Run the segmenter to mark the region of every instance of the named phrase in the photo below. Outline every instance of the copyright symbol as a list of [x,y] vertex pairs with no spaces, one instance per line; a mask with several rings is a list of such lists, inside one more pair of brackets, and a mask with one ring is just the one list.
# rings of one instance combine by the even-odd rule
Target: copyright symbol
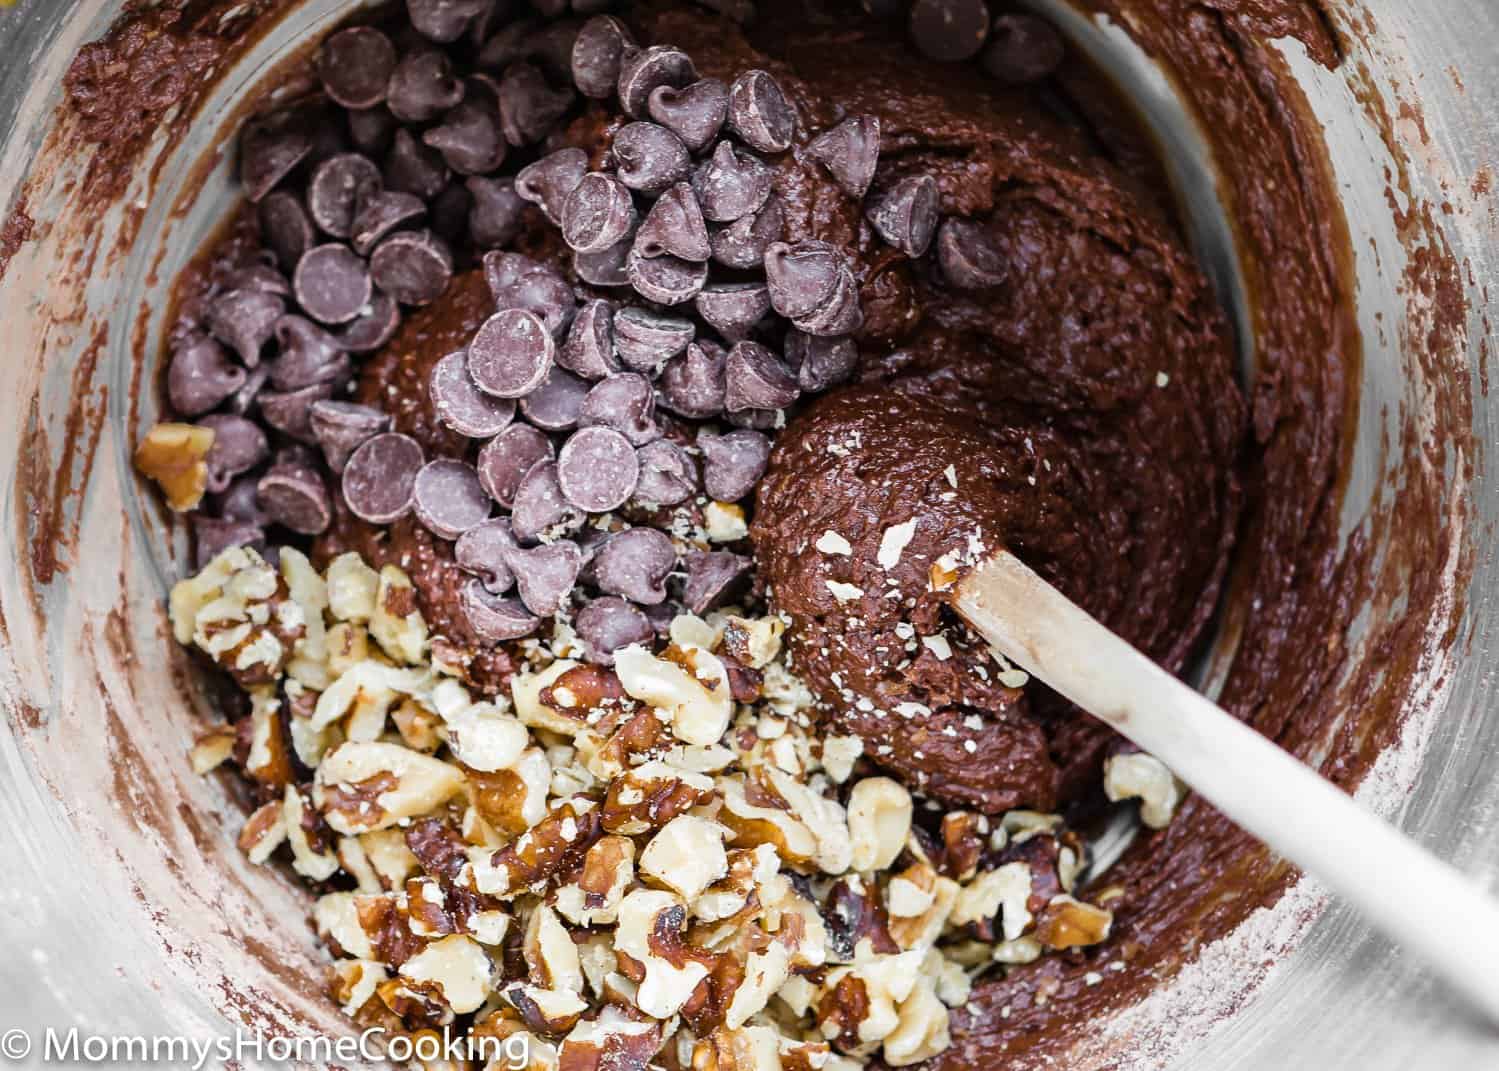
[[20,1029],[11,1029],[0,1036],[0,1054],[9,1059],[17,1061],[23,1059],[30,1053],[32,1045],[31,1039],[26,1032]]

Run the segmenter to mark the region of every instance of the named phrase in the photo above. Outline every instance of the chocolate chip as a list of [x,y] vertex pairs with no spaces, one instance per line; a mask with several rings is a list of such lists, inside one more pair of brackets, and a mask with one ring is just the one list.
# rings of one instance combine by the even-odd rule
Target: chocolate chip
[[221,518],[248,523],[262,527],[270,522],[258,502],[258,476],[242,476],[233,480],[225,491],[212,495],[210,503],[213,512]]
[[263,548],[265,541],[265,532],[258,523],[211,517],[196,511],[189,518],[193,528],[195,549],[194,556],[195,567],[200,570],[206,567],[222,552],[232,547],[246,547]]
[[291,295],[290,283],[286,276],[271,263],[253,263],[237,268],[227,274],[224,279],[225,289],[251,290],[269,294],[284,298]]
[[696,263],[670,256],[644,257],[632,254],[627,263],[627,273],[632,287],[649,301],[668,306],[679,305],[691,300],[701,291],[708,278],[708,264],[700,262]]
[[752,341],[741,341],[734,345],[727,356],[725,376],[725,408],[731,412],[747,410],[774,410],[789,406],[800,395],[797,379],[781,359],[766,347]]
[[468,226],[473,200],[463,181],[456,179],[433,199],[429,208],[430,229],[452,249],[456,246],[466,245],[469,237]]
[[750,493],[766,469],[770,453],[770,440],[761,431],[739,429],[720,435],[703,430],[698,434],[697,444],[703,456],[703,479],[705,490],[715,500],[726,502],[737,501]]
[[271,520],[296,533],[304,535],[318,535],[327,529],[332,519],[332,501],[326,484],[314,466],[294,461],[276,463],[260,480],[257,487],[258,501]]
[[479,55],[478,67],[485,70],[502,70],[519,61],[534,57],[536,53],[536,41],[543,31],[545,23],[539,19],[527,17],[513,20],[485,41]]
[[601,299],[594,299],[585,303],[577,313],[564,344],[559,348],[556,359],[559,365],[588,380],[598,380],[620,369],[621,365],[615,353],[613,329],[613,310],[609,302]]
[[673,132],[692,153],[700,152],[708,147],[718,135],[729,114],[729,89],[721,80],[709,78],[696,81],[680,89],[666,84],[652,90],[648,100],[648,111],[651,118]]
[[588,171],[588,155],[581,148],[567,147],[552,152],[521,169],[516,175],[514,189],[522,199],[538,205],[552,223],[560,225],[564,206],[567,199]]
[[318,55],[317,70],[325,92],[334,102],[351,109],[369,108],[384,101],[388,83],[398,61],[397,50],[385,34],[371,27],[351,27],[331,35],[323,44]]
[[572,289],[563,278],[549,267],[520,254],[498,251],[485,254],[483,262],[486,280],[499,310],[522,309],[531,312],[540,318],[554,338],[562,338],[576,311],[576,297]]
[[824,166],[845,193],[856,199],[863,199],[873,179],[879,158],[880,140],[880,120],[876,115],[851,115],[835,126],[819,134],[808,143],[806,152]]
[[622,108],[631,118],[644,118],[647,114],[648,102],[652,91],[663,85],[680,88],[695,82],[698,76],[691,59],[684,51],[671,46],[656,45],[642,50],[626,50],[623,56],[617,86]]
[[585,522],[587,516],[567,500],[561,489],[557,462],[546,460],[533,465],[521,480],[515,493],[511,519],[513,532],[517,540],[523,543],[532,543],[545,536],[549,537],[575,530]]
[[312,223],[300,199],[288,191],[277,191],[264,198],[259,205],[258,212],[262,242],[276,255],[279,264],[287,271],[293,270],[300,257],[312,246],[315,236]]
[[937,237],[938,260],[944,276],[949,284],[959,289],[972,290],[984,289],[1000,285],[1007,277],[1007,265],[1002,253],[982,225],[958,218],[947,218],[940,226]]
[[674,506],[690,499],[698,490],[697,468],[692,458],[683,447],[663,437],[640,447],[637,454],[640,475],[633,501],[649,508]]
[[673,184],[689,178],[692,170],[692,161],[687,148],[672,131],[657,123],[638,121],[627,124],[615,134],[612,150],[617,176],[626,187],[650,195],[658,194]]
[[1005,84],[1014,85],[1029,84],[1050,76],[1059,67],[1065,56],[1065,47],[1062,37],[1050,23],[1035,15],[1015,13],[996,16],[992,26],[989,42],[983,53],[982,65],[986,72]]
[[313,152],[314,139],[304,116],[296,111],[284,110],[250,120],[244,127],[240,139],[240,170],[241,182],[249,199],[257,203],[268,194],[305,159]]
[[540,385],[519,401],[520,412],[533,426],[549,431],[564,431],[576,426],[583,402],[590,388],[589,382],[561,368],[554,366]]
[[321,328],[301,316],[287,315],[277,321],[276,334],[281,352],[269,365],[271,384],[280,391],[296,390],[319,383],[342,385],[352,378],[352,364],[339,341]]
[[233,362],[225,348],[212,338],[196,334],[182,343],[173,353],[167,375],[167,394],[172,408],[181,416],[192,417],[211,411],[244,386],[248,377],[246,370]]
[[340,324],[352,321],[369,302],[374,292],[368,265],[347,247],[338,243],[330,243],[313,248],[299,261],[293,277],[293,285],[298,303],[313,318],[325,324]]
[[468,354],[468,370],[475,384],[486,393],[502,398],[520,398],[537,388],[545,379],[553,364],[556,346],[551,334],[538,316],[523,309],[505,309],[491,317],[482,325],[471,343]]
[[713,260],[730,267],[745,270],[762,268],[766,248],[782,238],[784,214],[780,199],[772,194],[760,211],[743,217],[709,235]]
[[657,199],[636,233],[632,250],[635,255],[647,258],[669,256],[692,262],[706,261],[712,253],[707,228],[696,197],[688,183],[679,181]]
[[418,306],[429,304],[442,295],[452,277],[454,268],[452,254],[446,242],[429,231],[401,231],[385,239],[375,251],[370,260],[370,275],[380,290],[404,304]]
[[458,40],[474,19],[484,13],[491,5],[485,0],[407,0],[406,6],[411,25],[416,31],[429,39],[441,43],[449,43]]
[[213,336],[234,350],[244,365],[252,369],[259,364],[262,347],[273,335],[276,322],[284,312],[285,304],[280,297],[260,290],[231,290],[213,299],[206,311],[206,325]]
[[705,419],[718,416],[724,411],[726,356],[724,349],[711,341],[701,339],[688,346],[684,353],[671,359],[662,370],[659,387],[663,404],[672,411],[691,419]]
[[866,203],[865,213],[877,233],[889,244],[913,258],[922,257],[930,246],[938,221],[938,189],[935,180],[929,174],[903,177],[888,189]]
[[558,613],[567,604],[583,564],[581,550],[571,541],[561,540],[529,549],[520,548],[509,553],[508,562],[515,577],[519,596],[526,608],[534,613],[545,616]]
[[727,122],[731,131],[750,147],[761,152],[778,153],[789,148],[796,129],[796,117],[779,84],[767,71],[749,70],[740,74],[731,85]]
[[488,102],[471,94],[446,114],[441,125],[429,129],[422,134],[423,142],[440,153],[448,166],[454,171],[465,176],[489,173],[499,168],[507,155],[508,147],[500,127],[499,116]]
[[500,517],[486,520],[470,528],[459,536],[454,548],[454,560],[460,569],[477,576],[490,593],[498,595],[508,590],[514,584],[514,576],[506,562],[508,554],[519,547],[511,532],[509,518]]
[[591,18],[584,23],[574,41],[570,65],[574,82],[584,95],[596,99],[609,98],[617,89],[622,59],[626,49],[635,47],[635,40],[623,22],[615,17],[602,15]]
[[785,354],[788,365],[797,373],[797,382],[803,392],[810,393],[820,392],[849,378],[857,364],[859,352],[853,340],[846,337],[818,337],[793,329],[788,332],[785,342]]
[[621,596],[643,605],[656,605],[666,600],[665,582],[676,563],[676,552],[671,540],[666,534],[651,528],[631,528],[615,534],[600,547],[592,563],[592,573],[597,586],[606,593]]
[[941,62],[959,62],[972,58],[982,49],[989,30],[989,10],[983,0],[914,0],[908,19],[909,30],[916,48],[928,58]]
[[405,127],[397,130],[383,168],[384,181],[388,189],[412,194],[427,202],[435,197],[446,187],[450,177],[450,171],[439,153],[417,141]]
[[331,400],[319,400],[309,408],[309,422],[313,437],[321,449],[330,469],[337,474],[342,473],[355,450],[374,437],[389,430],[391,426],[391,418],[380,410],[361,404]]
[[454,74],[451,62],[444,51],[432,48],[422,48],[408,54],[398,62],[391,75],[387,88],[386,103],[393,115],[404,123],[423,123],[433,120],[463,100],[465,86]]
[[197,423],[214,431],[214,441],[204,461],[208,471],[207,491],[214,494],[224,493],[230,486],[234,478],[261,464],[269,455],[269,446],[265,433],[256,423],[240,416],[224,413],[216,413],[204,417]]
[[388,432],[369,438],[349,458],[342,475],[342,490],[345,502],[354,515],[371,524],[387,525],[406,515],[412,509],[416,479],[425,464],[422,448],[416,440],[403,434]]
[[387,108],[381,105],[365,109],[352,110],[347,113],[347,126],[352,147],[368,155],[375,156],[387,152],[391,146],[398,124]]
[[474,176],[467,179],[465,185],[472,199],[468,222],[469,235],[474,245],[482,251],[507,245],[518,236],[522,228],[524,201],[517,191],[513,179]]
[[781,410],[747,409],[725,414],[727,423],[736,428],[760,431],[769,431],[785,426],[785,415]]
[[550,440],[544,433],[528,425],[516,423],[507,428],[483,447],[478,456],[478,468],[480,479],[487,492],[498,504],[508,509],[513,507],[518,489],[522,481],[532,468],[554,456],[554,449]]
[[720,284],[707,287],[695,297],[695,305],[702,318],[730,343],[744,340],[771,308],[768,289],[764,283],[758,282]]
[[355,153],[339,153],[320,163],[312,172],[306,194],[308,210],[313,221],[327,234],[341,239],[350,237],[357,208],[364,199],[381,188],[382,178],[379,168],[365,156]]
[[715,222],[732,222],[761,209],[770,196],[772,188],[772,172],[768,165],[753,155],[738,151],[728,140],[719,142],[710,159],[699,166],[692,179],[692,187],[705,218]]
[[569,437],[558,454],[557,473],[562,492],[572,504],[589,513],[606,513],[624,504],[635,491],[639,476],[639,468],[634,447],[621,432],[608,427],[590,426],[579,430]]
[[602,252],[588,254],[574,253],[574,269],[580,279],[591,285],[599,287],[609,287],[626,286],[629,282],[627,268],[633,245],[633,233]]
[[513,400],[496,398],[479,390],[469,375],[466,353],[461,351],[446,356],[434,365],[428,381],[429,394],[437,421],[460,434],[472,438],[489,438],[502,432],[513,420],[516,406]]
[[427,208],[424,202],[413,194],[396,191],[378,190],[362,198],[352,220],[350,231],[351,246],[359,256],[367,256],[386,236],[400,228],[414,224],[426,214]]
[[475,467],[456,459],[442,458],[428,462],[418,473],[413,484],[412,501],[416,518],[432,533],[442,539],[454,540],[489,517],[494,504],[481,485]]
[[828,243],[808,240],[794,244],[774,243],[767,249],[764,262],[772,307],[807,333],[822,335],[850,333],[862,323],[857,286],[846,258],[841,251]]
[[683,591],[683,602],[689,612],[701,616],[723,605],[738,592],[750,572],[751,562],[747,557],[723,551],[695,552],[688,555],[685,563],[687,576]]
[[615,352],[627,368],[653,376],[657,375],[668,360],[684,350],[692,340],[696,330],[691,321],[631,305],[615,313],[613,325]]
[[517,147],[540,141],[557,125],[572,104],[574,94],[568,89],[552,89],[538,68],[528,63],[515,63],[506,69],[499,84],[499,106],[502,130],[507,141]]
[[380,349],[393,338],[401,322],[400,310],[394,299],[383,293],[376,293],[367,307],[339,333],[339,341],[346,350],[355,353],[369,353]]
[[460,609],[471,632],[482,641],[499,642],[514,640],[530,635],[540,627],[541,619],[530,614],[519,600],[497,596],[488,592],[479,580],[473,579],[463,586],[460,596]]
[[[530,38],[528,54],[540,62],[546,72],[556,82],[570,86],[572,81],[571,56],[582,24],[578,20],[569,18],[558,18],[543,24]],[[566,0],[553,0],[561,3],[566,11]],[[570,87],[567,92],[570,99],[572,95]],[[536,6],[537,0],[531,0]]]
[[585,399],[578,421],[580,427],[603,426],[619,431],[634,445],[639,446],[661,436],[661,430],[655,419],[655,404],[654,391],[647,377],[631,372],[615,373],[595,384]]
[[267,366],[262,365],[249,370],[245,383],[223,404],[226,410],[237,415],[246,415],[255,405],[269,378],[269,370]]
[[564,203],[561,226],[563,238],[572,249],[582,253],[598,253],[614,245],[627,235],[636,219],[631,192],[617,178],[600,172],[593,172],[583,176]]
[[614,653],[621,648],[635,644],[649,645],[654,637],[654,628],[645,613],[625,600],[614,596],[604,596],[590,602],[577,613],[574,626],[586,647],[585,657],[592,663],[608,666],[614,664]]

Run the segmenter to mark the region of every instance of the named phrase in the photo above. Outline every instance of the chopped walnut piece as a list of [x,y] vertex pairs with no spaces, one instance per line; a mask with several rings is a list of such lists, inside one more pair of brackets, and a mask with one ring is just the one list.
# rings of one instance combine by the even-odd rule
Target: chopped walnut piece
[[709,973],[708,966],[685,946],[683,932],[687,919],[687,906],[675,894],[660,890],[638,889],[626,895],[620,907],[616,949],[636,962],[642,973],[635,1002],[641,1011],[654,1018],[666,1019],[677,1013],[693,994],[694,989]]
[[414,665],[422,662],[426,650],[428,635],[426,623],[417,607],[415,589],[406,573],[397,566],[387,565],[380,570],[374,609],[369,621],[369,630],[386,654],[399,663]]
[[728,831],[718,823],[702,817],[684,814],[674,818],[659,830],[647,843],[640,856],[639,869],[658,883],[675,891],[690,904],[713,883],[728,874],[728,863],[723,843]]
[[542,698],[542,693],[566,674],[582,664],[569,659],[558,659],[538,673],[519,673],[511,681],[511,692],[516,714],[523,723],[533,728],[548,730],[573,738],[588,727],[585,713],[570,714],[548,705]]
[[338,857],[324,844],[321,834],[326,832],[319,815],[308,806],[301,790],[295,784],[287,784],[285,790],[283,805],[283,820],[293,855],[293,867],[296,872],[312,881],[325,881],[338,871]]
[[1184,794],[1183,788],[1170,770],[1159,760],[1143,752],[1112,755],[1104,763],[1104,788],[1108,799],[1115,802],[1127,799],[1141,800],[1140,813],[1141,821],[1151,829],[1160,829],[1168,825]]
[[377,597],[381,582],[380,574],[365,563],[357,553],[349,552],[338,556],[331,561],[326,572],[329,610],[338,621],[357,624],[367,624],[375,614]]
[[464,1014],[478,1010],[494,988],[494,966],[481,946],[467,936],[453,935],[434,941],[401,965],[400,973],[403,978],[416,983],[429,983],[437,987],[437,995],[454,1013]]
[[634,879],[635,844],[628,837],[612,835],[600,838],[586,853],[581,871],[574,880],[558,888],[555,899],[557,911],[576,925],[588,927],[613,924],[617,919],[619,906],[627,889]]
[[134,462],[136,470],[159,484],[171,509],[178,512],[190,511],[198,506],[207,488],[208,474],[206,459],[214,443],[215,434],[212,429],[184,423],[159,423],[151,428],[136,448]]
[[456,766],[391,743],[349,741],[330,752],[316,771],[314,797],[333,830],[350,835],[384,828],[428,812],[463,790],[463,775]]
[[1034,918],[1028,907],[1032,888],[1031,868],[1023,862],[1011,862],[992,870],[983,872],[972,882],[961,889],[954,903],[949,920],[952,925],[971,929],[975,936],[985,940],[994,940],[998,935],[995,928],[1001,922],[1003,940],[1012,941],[1022,936],[1031,926]]
[[908,867],[891,879],[886,886],[886,901],[891,920],[889,927],[891,936],[902,949],[927,948],[934,945],[947,923],[960,891],[958,883],[938,874],[928,863],[918,863]]
[[596,1019],[579,1022],[561,1043],[559,1057],[560,1066],[568,1071],[643,1071],[659,1051],[662,1040],[662,1024],[625,1016],[612,1007],[606,1007]]
[[1111,929],[1113,917],[1110,911],[1077,900],[1065,894],[1053,898],[1041,912],[1037,920],[1036,937],[1046,947],[1058,950],[1094,945],[1107,938]]
[[365,960],[374,958],[374,950],[360,920],[355,893],[337,892],[320,897],[315,905],[313,914],[314,924],[320,938],[332,945],[336,955]]
[[589,1009],[589,1004],[578,992],[571,990],[557,990],[521,983],[506,987],[503,996],[516,1010],[526,1025],[536,1032],[553,1037],[567,1033],[577,1024],[583,1013]]
[[481,849],[471,852],[470,861],[475,887],[482,893],[509,899],[570,869],[582,861],[589,849],[601,836],[597,807],[587,800],[569,800],[559,804],[542,821],[522,835],[512,844],[499,851]]
[[850,792],[848,808],[848,826],[853,848],[851,862],[853,869],[863,872],[885,869],[893,863],[905,844],[910,830],[913,806],[910,794],[902,785],[887,777],[871,777],[859,781]]
[[194,773],[201,776],[213,771],[231,758],[235,750],[236,734],[232,728],[225,727],[213,730],[200,737],[194,745],[190,753],[190,761]]
[[706,803],[712,798],[714,786],[710,778],[678,769],[661,761],[651,761],[624,772],[610,783],[602,814],[603,828],[610,832],[634,836],[658,829],[688,810]]
[[509,768],[488,772],[477,770],[467,770],[473,804],[481,818],[501,834],[512,837],[520,835],[543,820],[547,813],[546,803],[552,772],[545,753],[541,749],[532,747],[522,751]]
[[810,828],[787,811],[750,802],[743,777],[722,777],[714,783],[724,803],[716,818],[732,832],[731,842],[735,847],[752,848],[763,843],[772,845],[787,865],[800,869],[807,868],[818,852],[818,842]]
[[237,844],[252,864],[264,864],[279,846],[287,841],[287,831],[283,814],[283,801],[276,800],[264,804],[250,815],[238,838]]
[[903,1067],[930,1059],[949,1047],[951,1043],[948,1010],[938,998],[929,980],[923,978],[906,999],[899,1004],[897,1026],[883,1041],[882,1056],[885,1063],[893,1067]]
[[544,903],[534,909],[529,917],[523,939],[522,949],[532,983],[544,989],[581,992],[584,981],[578,951],[570,934],[554,910]]
[[727,728],[733,713],[733,700],[724,663],[704,648],[668,648],[663,657],[657,657],[640,645],[632,645],[615,652],[616,671],[625,690],[631,697],[665,712],[670,719],[674,734],[685,743],[704,746],[717,743]]

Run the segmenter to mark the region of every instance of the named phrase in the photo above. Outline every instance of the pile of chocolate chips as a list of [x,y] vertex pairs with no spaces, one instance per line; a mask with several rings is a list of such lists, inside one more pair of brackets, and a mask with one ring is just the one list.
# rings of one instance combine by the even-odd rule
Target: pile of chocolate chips
[[[576,627],[599,654],[651,637],[670,575],[682,576],[681,604],[703,614],[747,575],[749,559],[727,551],[690,551],[682,562],[666,533],[644,525],[609,534],[589,521],[616,510],[660,511],[705,495],[729,504],[752,494],[788,405],[847,379],[859,356],[852,336],[863,324],[856,275],[840,249],[817,241],[786,242],[774,180],[776,157],[793,150],[821,163],[886,243],[915,259],[933,247],[948,283],[974,289],[1000,284],[1005,266],[979,226],[939,216],[936,182],[911,174],[871,194],[881,144],[877,117],[854,114],[824,132],[807,132],[772,74],[745,70],[730,84],[699,76],[689,55],[667,44],[641,48],[620,19],[534,0],[543,12],[503,24],[495,0],[407,0],[407,25],[347,27],[324,41],[316,65],[323,92],[250,121],[240,137],[242,183],[257,212],[264,258],[229,274],[177,334],[166,384],[173,409],[214,430],[207,510],[194,515],[200,563],[232,544],[264,544],[267,525],[314,537],[331,525],[336,492],[355,516],[381,526],[413,513],[474,576],[461,599],[472,632],[491,642],[523,637],[569,606],[579,581],[600,593],[580,609]],[[379,409],[344,400],[356,378],[355,360],[392,340],[405,309],[435,302],[459,269],[480,262],[497,309],[464,349],[438,363],[427,386],[440,421],[480,445],[473,460],[431,459]],[[991,30],[986,8],[973,51],[953,56],[970,1],[941,0],[947,15],[931,22],[931,0],[919,0],[907,15],[916,46],[938,59],[973,55]],[[581,98],[612,102],[625,116],[598,171],[581,148],[554,148]],[[505,248],[521,233],[528,203],[540,209],[572,251],[572,275]],[[995,23],[989,55],[1019,33],[1035,20],[1008,15]]]

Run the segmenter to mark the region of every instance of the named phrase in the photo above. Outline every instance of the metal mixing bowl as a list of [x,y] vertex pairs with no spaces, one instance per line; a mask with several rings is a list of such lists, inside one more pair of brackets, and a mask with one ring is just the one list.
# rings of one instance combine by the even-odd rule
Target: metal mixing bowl
[[[55,122],[65,71],[80,46],[105,32],[124,0],[24,0],[0,15],[0,226],[19,207],[37,224],[0,281],[0,336],[8,387],[0,396],[0,467],[6,474],[5,564],[0,576],[0,860],[0,1026],[215,1038],[242,1024],[283,1032],[347,1031],[319,991],[324,961],[305,924],[305,894],[278,873],[249,866],[232,843],[237,813],[221,783],[192,776],[183,755],[205,701],[166,629],[160,603],[182,548],[180,533],[137,489],[129,464],[131,445],[156,410],[149,384],[165,321],[165,286],[230,204],[229,162],[220,140],[250,89],[300,42],[346,15],[352,3],[320,0],[293,5],[221,78],[187,137],[156,144],[126,189],[102,208],[81,184],[89,152]],[[1402,428],[1433,428],[1431,376],[1451,377],[1471,400],[1472,466],[1447,441],[1431,441],[1421,462],[1445,473],[1456,503],[1446,534],[1475,560],[1471,577],[1452,577],[1451,615],[1436,614],[1401,736],[1361,786],[1359,795],[1438,853],[1492,882],[1499,870],[1499,781],[1489,771],[1499,740],[1493,661],[1499,642],[1499,566],[1485,548],[1498,512],[1499,402],[1487,394],[1488,292],[1499,278],[1499,242],[1487,168],[1499,155],[1499,119],[1477,104],[1499,89],[1499,9],[1489,0],[1449,0],[1437,6],[1381,0],[1338,7],[1353,55],[1336,73],[1321,69],[1290,42],[1283,48],[1323,126],[1352,237],[1365,350],[1355,457],[1344,504],[1344,533],[1358,529],[1377,491],[1398,478]],[[1499,1058],[1499,1035],[1473,1020],[1415,965],[1304,880],[1135,1007],[1077,1028],[1116,1058],[1079,1056],[1075,1066],[1407,1068],[1491,1067]],[[1250,326],[1207,151],[1170,84],[1119,27],[1048,2],[1067,32],[1129,89],[1166,146],[1197,245],[1247,338]],[[1413,247],[1401,221],[1418,205],[1433,204],[1437,235],[1463,267],[1468,336],[1441,352],[1416,352],[1430,308],[1403,283]],[[1359,647],[1356,628],[1351,658],[1379,658]],[[1391,195],[1389,173],[1409,180]]]

